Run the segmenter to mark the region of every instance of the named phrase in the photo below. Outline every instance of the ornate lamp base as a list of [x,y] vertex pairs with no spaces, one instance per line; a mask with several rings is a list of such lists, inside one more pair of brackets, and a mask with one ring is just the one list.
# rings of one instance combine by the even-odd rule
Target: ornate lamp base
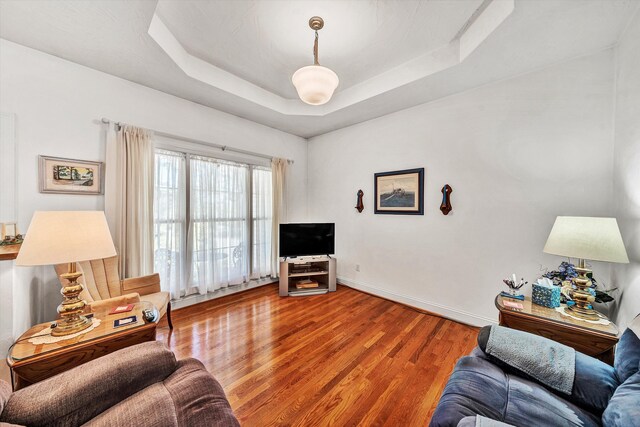
[[57,327],[53,329],[51,334],[54,336],[63,336],[79,332],[91,326],[92,322],[83,315],[86,303],[78,297],[83,288],[82,284],[77,283],[78,278],[82,276],[82,273],[76,271],[76,264],[73,262],[68,264],[68,272],[59,276],[69,281],[67,285],[62,287],[61,292],[63,299],[62,303],[58,306],[57,310],[61,317],[61,321],[58,321]]
[[575,303],[575,304],[567,308],[574,316],[589,320],[596,320],[600,318],[597,312],[591,308],[593,303],[595,302],[595,298],[588,290],[591,286],[592,282],[586,275],[592,271],[586,267],[584,259],[580,259],[578,265],[575,269],[579,276],[573,280],[573,281],[577,289],[573,291],[571,296]]

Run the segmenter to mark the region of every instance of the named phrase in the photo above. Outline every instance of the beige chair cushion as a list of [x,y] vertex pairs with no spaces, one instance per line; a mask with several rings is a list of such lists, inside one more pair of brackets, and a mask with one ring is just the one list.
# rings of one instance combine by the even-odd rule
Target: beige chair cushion
[[170,300],[170,296],[169,292],[159,292],[140,296],[140,300],[149,302],[153,304],[158,310],[161,318],[166,314],[167,305]]
[[[83,273],[79,280],[85,286],[79,298],[84,299],[95,311],[98,307],[106,305],[112,306],[136,302],[130,295],[147,294],[141,296],[139,300],[151,302],[158,310],[161,317],[165,316],[170,298],[169,292],[160,292],[160,279],[157,273],[145,276],[120,280],[118,270],[118,255],[114,257],[96,260],[77,262],[76,266],[78,270]],[[68,267],[66,263],[54,266],[58,275],[65,273]],[[60,279],[63,285],[69,281]]]

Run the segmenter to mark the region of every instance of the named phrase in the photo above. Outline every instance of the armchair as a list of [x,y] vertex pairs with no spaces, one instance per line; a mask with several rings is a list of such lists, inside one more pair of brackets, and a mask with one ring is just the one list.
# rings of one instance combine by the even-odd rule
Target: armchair
[[[169,327],[173,329],[171,318],[171,305],[169,293],[160,290],[160,276],[156,273],[141,277],[120,279],[118,270],[119,260],[118,255],[110,258],[78,262],[76,266],[77,270],[83,273],[79,280],[83,285],[83,290],[79,297],[85,300],[90,309],[94,309],[99,306],[126,304],[136,302],[140,300],[152,303],[158,310],[161,318],[166,314]],[[63,286],[66,281],[59,276],[67,271],[67,264],[59,264],[54,267]]]
[[123,426],[146,426],[235,427],[239,425],[220,384],[205,368],[201,362],[192,358],[176,360],[174,353],[159,342],[147,342],[112,353],[12,393],[7,382],[0,381],[0,425],[49,426]]
[[617,347],[614,367],[576,351],[573,386],[570,394],[561,393],[546,386],[534,378],[488,354],[487,345],[490,327],[481,328],[478,338],[478,346],[471,354],[460,359],[446,385],[430,423],[430,427],[464,427],[478,425],[498,425],[493,420],[515,426],[585,426],[627,427],[640,426],[640,339],[636,332],[640,330],[640,316],[638,316],[623,334]]

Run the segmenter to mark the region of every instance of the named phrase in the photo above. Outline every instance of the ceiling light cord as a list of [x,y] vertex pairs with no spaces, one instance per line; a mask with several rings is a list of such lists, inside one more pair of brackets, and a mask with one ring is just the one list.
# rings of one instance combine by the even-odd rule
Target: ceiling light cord
[[315,38],[313,51],[314,59],[314,65],[319,65],[318,56],[318,32],[319,31],[315,30]]

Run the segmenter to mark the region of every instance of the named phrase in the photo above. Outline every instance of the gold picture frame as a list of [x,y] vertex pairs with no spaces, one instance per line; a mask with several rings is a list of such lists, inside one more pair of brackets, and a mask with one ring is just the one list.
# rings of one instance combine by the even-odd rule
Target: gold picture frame
[[23,236],[19,233],[17,223],[15,222],[11,222],[9,223],[0,223],[0,246],[5,246],[12,245],[21,244],[23,240]]
[[18,232],[17,223],[13,222],[9,223],[1,223],[0,226],[0,241],[1,241],[8,237],[11,238],[15,238],[19,234]]
[[41,193],[98,195],[103,194],[104,188],[104,181],[103,176],[104,172],[103,162],[81,160],[39,155],[39,188]]

